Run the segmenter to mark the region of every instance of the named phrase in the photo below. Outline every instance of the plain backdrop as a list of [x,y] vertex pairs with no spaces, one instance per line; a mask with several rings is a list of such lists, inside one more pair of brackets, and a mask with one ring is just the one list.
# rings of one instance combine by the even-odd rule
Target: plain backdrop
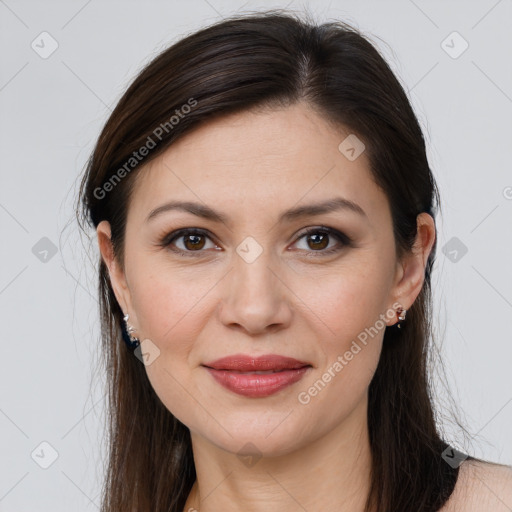
[[[78,181],[100,130],[113,107],[138,70],[165,47],[190,32],[239,11],[286,7],[287,3],[222,0],[154,1],[29,1],[0,0],[0,136],[1,158],[0,214],[1,237],[0,302],[2,349],[0,380],[0,511],[98,511],[104,459],[102,448],[104,401],[103,376],[96,371],[99,341],[95,269],[97,249],[80,238],[72,213]],[[487,459],[512,465],[512,174],[511,170],[512,100],[512,4],[509,0],[455,1],[367,1],[321,0],[307,3],[288,2],[289,8],[300,11],[306,5],[319,21],[342,19],[365,31],[382,52],[405,87],[425,133],[429,159],[440,188],[443,212],[437,219],[439,242],[434,278],[437,341],[446,371],[448,384],[468,433],[466,440],[451,418],[446,394],[435,376],[441,425],[453,445]]]

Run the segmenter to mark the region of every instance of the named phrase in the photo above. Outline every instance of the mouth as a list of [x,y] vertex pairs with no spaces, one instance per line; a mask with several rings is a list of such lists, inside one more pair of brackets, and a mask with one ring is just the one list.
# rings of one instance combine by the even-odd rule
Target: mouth
[[313,366],[308,362],[303,361],[293,358],[274,354],[270,354],[258,356],[252,356],[244,354],[236,354],[228,356],[203,364],[203,366],[217,370],[234,371],[244,373],[253,373],[258,372],[267,373],[298,369],[308,366]]
[[[286,371],[290,371],[290,369],[279,369],[275,370],[257,371],[242,371],[236,370],[220,369],[210,368],[212,369],[222,371],[228,371],[232,373],[240,374],[245,375],[264,375],[276,373],[281,373]],[[302,367],[294,368],[295,369],[299,369],[309,367],[312,365],[306,365]]]
[[236,394],[254,398],[270,396],[295,383],[302,379],[307,372],[312,368],[312,364],[296,359],[272,354],[257,357],[240,354],[219,359],[202,365],[207,370],[217,383]]

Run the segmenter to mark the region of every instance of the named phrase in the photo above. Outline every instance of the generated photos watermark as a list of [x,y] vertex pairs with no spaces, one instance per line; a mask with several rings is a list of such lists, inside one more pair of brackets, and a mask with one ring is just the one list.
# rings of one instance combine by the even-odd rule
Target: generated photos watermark
[[309,404],[312,398],[318,395],[332,379],[336,377],[363,348],[367,345],[369,338],[373,338],[382,330],[387,326],[385,319],[396,318],[396,309],[402,306],[399,302],[395,302],[392,308],[388,309],[385,314],[380,314],[378,320],[370,327],[359,333],[356,340],[352,341],[349,349],[342,354],[338,355],[336,359],[315,383],[305,391],[301,391],[298,395],[298,400],[300,404],[305,405]]
[[93,192],[94,197],[100,200],[106,197],[107,193],[113,190],[118,183],[128,174],[158,145],[155,139],[162,140],[164,135],[170,133],[179,122],[196,107],[198,103],[192,96],[179,109],[175,109],[175,114],[170,117],[168,121],[159,124],[147,138],[145,143],[136,151],[133,152],[131,157],[100,187],[96,187]]

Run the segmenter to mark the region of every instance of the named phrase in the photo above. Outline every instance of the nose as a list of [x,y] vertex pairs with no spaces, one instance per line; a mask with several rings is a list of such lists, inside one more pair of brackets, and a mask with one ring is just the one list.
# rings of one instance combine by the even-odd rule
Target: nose
[[223,282],[222,302],[220,308],[220,319],[224,325],[241,330],[252,336],[274,332],[289,326],[292,316],[292,310],[290,302],[292,293],[286,285],[284,272],[279,271],[264,251],[255,261],[249,263],[237,255],[234,259],[233,267]]

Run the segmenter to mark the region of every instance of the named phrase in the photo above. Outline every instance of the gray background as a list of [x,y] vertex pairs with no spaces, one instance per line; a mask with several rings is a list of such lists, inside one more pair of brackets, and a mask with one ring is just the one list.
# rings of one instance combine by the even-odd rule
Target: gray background
[[[0,70],[0,136],[1,160],[0,219],[2,242],[0,273],[0,314],[3,339],[0,378],[0,426],[1,432],[0,511],[97,511],[104,458],[102,447],[104,403],[103,376],[95,372],[99,334],[94,267],[97,251],[78,235],[72,211],[79,176],[107,115],[137,71],[163,48],[185,34],[239,10],[285,7],[287,3],[222,0],[156,1],[28,1],[0,0],[1,65]],[[437,337],[447,373],[447,380],[468,431],[467,444],[450,419],[446,393],[439,387],[440,422],[452,444],[488,459],[512,465],[512,270],[512,174],[510,165],[512,124],[511,1],[332,1],[306,3],[321,22],[333,17],[347,21],[370,34],[406,87],[427,139],[430,162],[440,187],[445,212],[437,220],[439,231],[438,257],[433,284],[435,290]],[[46,30],[59,45],[55,52],[45,59],[30,46],[38,44],[38,52],[52,48],[49,36],[39,36]],[[306,4],[297,1],[287,4],[300,11]],[[58,457],[51,464],[53,449]],[[465,39],[469,45],[461,55]]]

